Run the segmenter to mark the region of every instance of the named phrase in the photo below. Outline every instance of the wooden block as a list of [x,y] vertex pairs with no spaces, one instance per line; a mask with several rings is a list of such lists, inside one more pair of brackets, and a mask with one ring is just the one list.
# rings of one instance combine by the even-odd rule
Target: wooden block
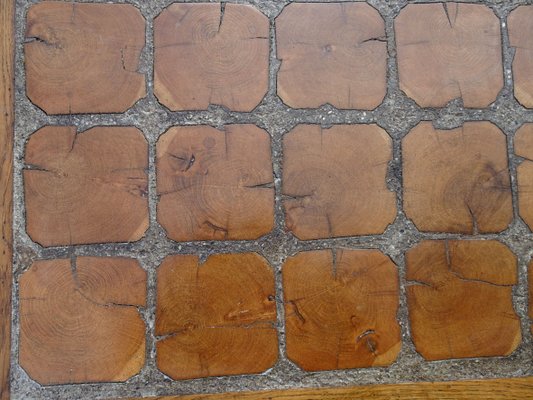
[[396,316],[398,305],[399,289],[397,269],[390,259],[376,250],[346,250],[334,249],[304,252],[289,258],[283,268],[283,280],[285,303],[287,354],[289,358],[304,370],[309,371],[340,369],[390,365],[397,358],[401,345],[400,329]]
[[302,240],[383,233],[387,226],[394,221],[396,214],[395,195],[387,189],[386,178],[388,163],[391,159],[391,140],[387,133],[376,125],[337,125],[325,130],[318,125],[299,125],[285,136],[283,144],[283,203],[286,215],[286,227]]
[[11,356],[11,328],[12,306],[13,256],[13,167],[14,162],[13,151],[14,144],[15,102],[15,42],[14,38],[15,28],[15,2],[10,1],[1,3],[0,10],[0,127],[0,189],[0,227],[1,231],[0,238],[0,400],[10,400]]
[[384,22],[377,10],[367,4],[355,3],[295,3],[287,5],[276,21],[277,56],[281,61],[281,67],[278,74],[278,94],[287,105],[298,108],[315,108],[327,103],[342,109],[374,109],[381,103],[386,93],[387,51]]
[[234,240],[255,239],[269,232],[274,226],[274,200],[273,177],[269,134],[253,125],[227,125],[223,132],[209,126],[175,127],[168,130],[157,142],[157,188],[160,199],[158,207],[158,220],[165,229],[171,239],[178,241],[205,240]]
[[137,71],[141,52],[145,44],[145,21],[138,9],[131,5],[121,4],[95,4],[46,1],[34,5],[28,10],[24,49],[25,56],[27,94],[31,101],[49,114],[94,113],[124,112],[138,100],[146,95],[145,76]]
[[156,323],[157,347],[157,365],[162,372],[174,379],[188,379],[211,376],[260,373],[273,366],[278,357],[277,334],[274,324],[276,320],[275,291],[273,273],[266,261],[255,253],[223,254],[210,256],[204,264],[200,264],[197,256],[171,256],[166,258],[158,270]]
[[27,230],[33,240],[44,246],[136,241],[141,238],[149,225],[147,191],[148,146],[141,132],[133,127],[96,127],[78,134],[75,127],[63,126],[45,126],[31,136],[26,147],[26,167],[23,172],[26,204]]
[[[533,388],[533,377],[519,378],[487,379],[433,382],[400,383],[396,384],[377,384],[336,387],[332,388],[328,386],[316,388],[288,389],[261,391],[242,391],[230,393],[202,394],[132,398],[126,400],[266,400],[369,400],[475,400],[521,400],[530,399]],[[349,381],[347,385],[353,385]]]
[[517,132],[515,136],[515,153],[519,156],[525,159],[517,168],[518,184],[519,214],[532,230],[533,228],[533,124],[529,123],[522,126]]
[[408,282],[407,295],[412,337],[417,350],[426,360],[432,360],[473,357],[506,356],[515,350],[521,342],[520,321],[513,308],[512,299],[512,288],[517,282],[517,271],[516,258],[506,246],[496,241],[424,241],[406,253],[407,272],[406,277]]
[[261,101],[268,89],[269,49],[269,19],[251,6],[247,5],[227,3],[213,4],[180,4],[176,3],[171,5],[156,18],[154,25],[155,69],[154,76],[155,80],[154,91],[160,102],[172,110],[206,110],[210,104],[221,105],[235,111],[252,111]]
[[93,382],[114,382],[123,381],[140,372],[145,360],[145,327],[137,308],[145,305],[146,287],[146,274],[134,259],[118,258],[80,257],[75,260],[75,269],[71,269],[71,259],[63,259],[36,261],[20,279],[20,343],[19,360],[21,365],[30,376],[41,384],[63,384]]
[[435,130],[430,122],[422,122],[407,135],[403,142],[404,173],[404,208],[407,215],[421,231],[464,233],[469,234],[499,232],[505,230],[512,221],[513,215],[506,140],[505,135],[494,125],[488,122],[467,122],[460,128],[449,130]]
[[499,20],[492,10],[484,5],[446,2],[433,4],[411,4],[406,6],[395,20],[395,29],[400,87],[405,93],[423,107],[443,107],[450,101],[456,98],[462,98],[465,107],[476,108],[486,107],[495,100],[499,92],[503,87],[503,73],[500,25]]
[[533,5],[521,6],[516,8],[509,14],[508,21],[509,38],[510,44],[515,50],[512,66],[514,85],[514,94],[517,100],[524,106],[529,108],[533,108],[533,81],[531,78],[531,72],[533,69],[533,44],[530,39],[533,35]]

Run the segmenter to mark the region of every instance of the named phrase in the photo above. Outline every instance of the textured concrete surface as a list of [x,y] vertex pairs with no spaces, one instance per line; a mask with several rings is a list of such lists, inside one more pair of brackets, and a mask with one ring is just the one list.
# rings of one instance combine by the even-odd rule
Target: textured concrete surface
[[[460,99],[453,100],[443,109],[421,108],[399,91],[393,19],[406,4],[418,2],[403,0],[368,0],[385,19],[388,51],[388,78],[387,95],[382,105],[372,111],[342,111],[326,105],[314,110],[289,109],[276,95],[276,73],[280,64],[276,57],[274,24],[276,18],[288,1],[267,0],[235,1],[239,3],[253,4],[270,18],[270,90],[259,106],[251,113],[232,112],[217,106],[198,112],[171,112],[159,104],[153,94],[153,73],[151,60],[153,52],[153,19],[172,1],[166,0],[144,1],[140,0],[120,1],[133,4],[140,9],[147,22],[147,44],[141,56],[141,71],[147,74],[148,95],[124,114],[48,116],[30,102],[25,95],[25,86],[23,45],[26,12],[34,0],[17,0],[16,37],[15,207],[14,211],[15,261],[15,276],[12,357],[12,390],[14,399],[102,399],[124,396],[141,396],[304,387],[315,387],[397,382],[522,376],[533,374],[533,341],[527,315],[527,264],[533,255],[533,233],[518,216],[516,170],[522,159],[514,154],[513,145],[515,131],[525,122],[533,122],[533,110],[526,110],[514,99],[511,66],[514,51],[509,44],[506,21],[509,12],[520,4],[533,4],[533,0],[492,0],[468,2],[487,4],[501,20],[505,78],[505,85],[495,102],[485,109],[465,109]],[[495,239],[504,243],[517,255],[519,262],[519,283],[513,290],[515,310],[521,318],[523,342],[510,357],[471,359],[425,362],[415,350],[410,337],[405,294],[405,251],[424,239],[471,238],[467,235],[420,233],[403,212],[401,161],[402,155],[400,140],[421,120],[431,120],[437,128],[451,128],[459,126],[465,121],[487,120],[496,124],[507,136],[514,211],[514,221],[504,233],[476,235],[475,239]],[[18,364],[18,279],[34,260],[68,257],[72,255],[83,256],[104,255],[137,257],[148,274],[148,305],[140,310],[146,323],[147,359],[142,372],[125,383],[41,386],[34,382]],[[203,257],[217,252],[245,252],[254,251],[264,256],[274,268],[277,288],[277,325],[281,357],[274,367],[262,374],[182,381],[173,381],[156,369],[154,325],[156,268],[168,254],[199,254]],[[31,241],[26,232],[22,180],[25,142],[32,133],[44,125],[77,125],[79,132],[98,125],[132,125],[142,129],[150,145],[149,180],[150,228],[143,239],[135,243],[43,248]],[[287,360],[285,348],[284,313],[281,292],[281,266],[285,259],[299,251],[332,247],[379,249],[391,257],[399,269],[401,290],[398,318],[402,329],[403,345],[398,359],[391,367],[305,373]],[[276,197],[276,227],[272,233],[255,241],[186,242],[178,243],[168,240],[156,220],[155,143],[158,137],[172,125],[208,124],[220,128],[223,124],[252,123],[268,131],[272,138]],[[285,232],[283,211],[281,206],[282,136],[300,123],[320,124],[326,127],[336,124],[375,123],[386,129],[393,139],[393,160],[390,164],[387,182],[389,188],[394,191],[399,212],[395,221],[382,235],[307,241],[300,241]]]

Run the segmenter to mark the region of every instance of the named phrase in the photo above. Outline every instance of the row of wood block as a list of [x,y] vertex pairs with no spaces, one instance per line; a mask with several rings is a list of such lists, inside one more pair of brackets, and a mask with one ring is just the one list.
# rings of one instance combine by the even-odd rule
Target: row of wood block
[[[157,368],[172,379],[191,379],[200,377],[260,373],[274,367],[279,358],[278,335],[282,335],[286,344],[281,353],[303,370],[312,371],[384,366],[394,363],[402,347],[401,328],[397,318],[400,294],[398,269],[392,260],[377,250],[326,249],[299,253],[287,259],[282,268],[282,293],[276,291],[273,268],[257,253],[215,254],[202,263],[193,255],[168,256],[157,269],[155,332],[148,330],[144,321],[150,320],[146,297],[147,275],[135,259],[111,257],[83,257],[35,261],[19,281],[20,317],[19,363],[32,378],[43,384],[123,381],[140,372],[147,359],[147,338],[155,337]],[[520,319],[513,308],[512,289],[517,283],[517,259],[507,247],[496,241],[469,240],[453,241],[436,240],[422,242],[406,253],[405,283],[409,318],[409,328],[416,351],[427,361],[471,357],[507,356],[521,344]],[[533,266],[532,262],[529,269],[530,300],[529,315],[533,318]],[[276,303],[282,304],[284,319],[277,316]]]
[[[153,21],[153,64],[151,55],[141,64],[141,54],[145,45],[146,22],[137,8],[123,4],[98,4],[45,1],[33,6],[28,10],[25,49],[27,96],[48,114],[94,113],[116,113],[125,111],[147,94],[146,76],[153,71],[153,91],[160,102],[170,110],[206,110],[212,103],[236,111],[250,112],[259,105],[269,89],[271,38],[275,38],[275,54],[281,64],[277,73],[277,93],[288,106],[296,108],[315,108],[327,103],[341,109],[374,109],[380,105],[387,93],[387,57],[389,53],[397,56],[399,88],[423,107],[443,107],[451,100],[461,98],[465,107],[484,108],[492,104],[504,86],[504,76],[501,20],[485,5],[457,3],[408,4],[394,20],[394,41],[386,33],[384,20],[375,8],[359,2],[321,3],[294,3],[287,5],[271,25],[268,18],[252,6],[240,4],[174,3],[164,10]],[[533,6],[522,6],[512,11],[507,20],[510,46],[516,50],[512,65],[515,97],[526,107],[533,108],[533,83],[530,72],[533,67]]]
[[[399,200],[406,214],[420,231],[472,234],[501,232],[508,228],[514,216],[506,136],[490,122],[466,122],[460,129],[436,130],[430,122],[421,122],[401,142],[401,159],[392,157],[392,140],[384,130],[374,124],[336,125],[326,129],[318,125],[299,125],[283,137],[282,176],[274,176],[270,135],[254,125],[226,125],[223,131],[209,126],[179,126],[171,128],[157,141],[155,167],[157,202],[157,220],[173,241],[219,240],[254,240],[271,232],[274,226],[276,183],[285,214],[284,228],[302,240],[382,234],[396,219]],[[136,241],[142,238],[149,226],[148,144],[140,131],[133,127],[96,127],[80,133],[70,126],[45,126],[29,137],[25,152],[24,182],[27,230],[32,240],[44,246]],[[533,124],[525,124],[514,137],[514,153],[523,158],[518,168],[518,214],[533,228]],[[400,200],[393,191],[395,185],[401,192]]]

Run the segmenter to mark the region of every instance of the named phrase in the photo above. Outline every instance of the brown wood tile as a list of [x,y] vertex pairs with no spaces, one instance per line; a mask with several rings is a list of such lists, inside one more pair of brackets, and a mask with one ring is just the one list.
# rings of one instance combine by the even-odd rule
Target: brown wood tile
[[140,398],[130,398],[126,400],[266,400],[340,400],[423,400],[488,400],[524,400],[530,398],[533,388],[533,377],[467,380],[445,381],[432,381],[411,383],[358,385],[351,380],[343,385],[351,386],[329,387],[331,380],[324,383],[324,387],[259,391],[241,391],[234,393],[201,394]]
[[533,230],[533,124],[529,123],[522,126],[517,132],[515,138],[515,153],[525,159],[517,168],[518,182],[519,210],[520,215],[529,226]]
[[63,126],[45,126],[31,136],[26,147],[26,168],[23,172],[26,204],[27,230],[33,240],[44,246],[135,241],[141,238],[149,225],[148,214],[147,185],[148,150],[146,141],[140,131],[132,127],[96,127],[78,134],[75,127]]
[[14,189],[13,185],[14,177],[14,159],[13,152],[15,141],[14,129],[15,121],[15,59],[14,55],[16,46],[15,41],[15,1],[2,2],[0,9],[0,147],[0,205],[0,342],[0,400],[9,400],[11,389],[11,337],[13,306],[12,298],[14,269],[14,236],[13,221]]
[[354,3],[294,3],[288,5],[276,20],[277,58],[282,61],[278,76],[278,94],[287,105],[298,108],[315,108],[327,103],[342,109],[374,109],[381,103],[386,93],[386,72],[387,54],[384,21],[376,10],[368,4]]
[[28,97],[48,114],[97,113],[123,112],[146,94],[145,76],[137,71],[141,52],[145,44],[145,22],[140,12],[133,5],[119,4],[95,4],[45,1],[32,6],[28,12],[24,50],[26,59],[26,81]]
[[158,207],[158,220],[167,232],[170,238],[177,241],[204,240],[232,240],[255,239],[271,231],[274,221],[274,200],[273,177],[269,134],[254,125],[226,125],[224,132],[208,126],[174,127],[168,130],[159,140],[157,146],[157,188],[160,199]]
[[268,89],[269,47],[269,22],[267,17],[251,6],[227,3],[217,4],[176,4],[171,5],[157,17],[154,24],[155,68],[155,84],[154,91],[160,102],[172,110],[205,110],[211,104],[221,105],[236,111],[252,111],[261,101]]
[[391,159],[391,140],[387,133],[376,125],[336,125],[328,129],[322,128],[318,125],[299,125],[284,137],[283,179],[282,190],[284,197],[283,203],[286,215],[286,225],[297,237],[304,240],[311,239],[382,233],[390,223],[394,221],[396,214],[395,195],[387,189],[386,178],[388,163]]
[[78,257],[75,262],[75,270],[71,269],[71,259],[63,259],[36,261],[20,279],[20,343],[19,360],[21,365],[30,376],[42,384],[54,384],[84,382],[110,382],[123,381],[139,372],[145,361],[145,326],[136,307],[145,306],[146,284],[146,273],[141,269],[136,260],[123,258]]
[[417,350],[427,360],[508,355],[517,348],[521,341],[520,321],[513,308],[512,301],[512,286],[517,283],[517,271],[516,258],[507,247],[496,241],[425,241],[406,253],[407,272],[406,277],[408,282],[407,295],[412,337]]
[[403,141],[404,179],[404,208],[408,217],[423,231],[449,232],[470,234],[496,232],[505,230],[511,222],[513,217],[512,202],[505,135],[494,125],[488,122],[467,122],[460,128],[449,130],[435,130],[430,122],[422,122],[413,129]]
[[510,44],[515,50],[512,67],[514,83],[514,94],[518,101],[524,106],[529,108],[533,108],[533,81],[531,78],[531,72],[533,69],[533,45],[531,38],[533,35],[533,5],[523,6],[518,7],[509,14],[508,21],[509,36]]
[[289,358],[305,370],[312,371],[389,365],[395,361],[401,346],[400,330],[396,317],[398,306],[399,287],[397,269],[390,259],[376,250],[339,250],[335,249],[304,252],[288,259],[283,268],[283,280],[285,303],[287,354]]
[[444,3],[434,4],[411,4],[406,6],[395,20],[395,28],[400,87],[405,93],[423,107],[442,107],[455,98],[462,98],[465,107],[480,108],[486,107],[495,100],[499,92],[503,87],[503,74],[501,40],[499,20],[490,8],[477,4]]
[[157,365],[161,371],[174,379],[186,379],[210,376],[260,373],[273,366],[278,356],[277,333],[274,327],[276,316],[274,278],[273,273],[266,261],[256,253],[220,254],[211,256],[201,265],[197,256],[168,256],[158,270],[156,321],[157,349]]

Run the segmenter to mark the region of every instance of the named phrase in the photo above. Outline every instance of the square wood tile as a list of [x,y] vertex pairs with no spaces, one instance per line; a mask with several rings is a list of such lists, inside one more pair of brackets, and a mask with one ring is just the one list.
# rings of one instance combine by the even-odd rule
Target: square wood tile
[[519,318],[512,307],[512,290],[517,281],[517,260],[511,251],[501,243],[494,241],[424,241],[413,249],[407,252],[407,295],[413,340],[418,352],[427,360],[435,360],[451,358],[500,356],[508,355],[516,349],[522,339]]
[[20,345],[19,362],[30,377],[42,384],[66,384],[90,382],[121,382],[140,372],[145,362],[145,325],[137,308],[145,306],[146,290],[146,274],[134,259],[110,257],[78,257],[73,260],[68,259],[40,260],[33,263],[31,268],[20,277]]
[[139,56],[145,44],[145,22],[140,12],[134,6],[125,4],[98,4],[45,1],[36,4],[29,9],[27,17],[24,48],[26,59],[27,96],[38,106],[50,114],[99,113],[124,112],[138,100],[146,95],[145,75],[138,72]]
[[490,8],[484,5],[445,2],[430,4],[408,4],[394,20],[394,26],[397,43],[399,80],[401,89],[422,107],[442,107],[455,98],[461,98],[465,107],[479,108],[486,107],[495,100],[499,92],[503,87],[503,75],[501,39],[499,20]]
[[258,373],[272,367],[278,358],[277,335],[273,325],[276,318],[274,279],[270,267],[264,259],[256,254],[225,254],[211,256],[201,266],[197,256],[172,256],[166,259],[158,270],[156,329],[157,341],[157,363],[160,370],[175,379],[186,379],[211,376]]
[[390,365],[396,358],[401,348],[400,331],[396,318],[399,290],[397,269],[390,259],[378,251],[366,250],[349,250],[334,249],[303,252],[288,259],[283,268],[283,277],[285,296],[285,309],[287,336],[287,356],[304,370],[313,371]]

